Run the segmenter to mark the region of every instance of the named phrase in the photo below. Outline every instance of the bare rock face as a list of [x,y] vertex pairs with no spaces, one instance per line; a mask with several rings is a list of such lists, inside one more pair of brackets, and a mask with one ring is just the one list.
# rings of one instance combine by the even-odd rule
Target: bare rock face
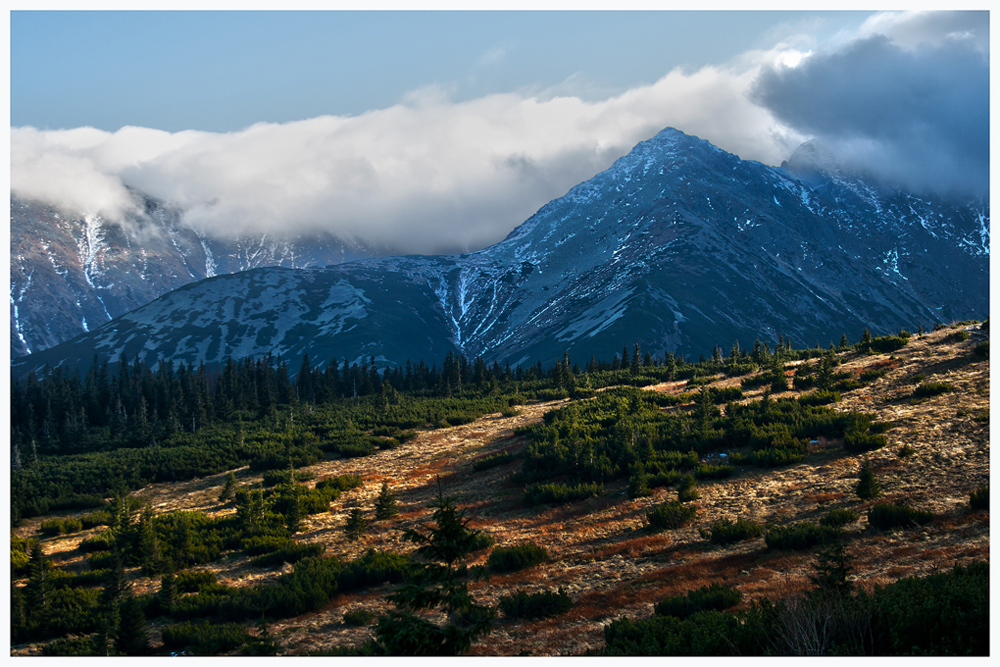
[[[624,345],[654,354],[711,355],[714,346],[752,345],[756,338],[789,339],[797,346],[829,344],[845,333],[855,341],[866,327],[879,334],[988,315],[989,202],[947,200],[879,187],[861,176],[847,176],[810,162],[808,150],[780,169],[742,160],[696,138],[668,128],[590,180],[543,207],[502,242],[472,254],[432,257],[385,257],[305,270],[256,269],[187,285],[68,343],[16,362],[15,372],[62,364],[82,368],[97,354],[112,362],[124,355],[155,363],[158,358],[211,363],[231,357],[273,354],[292,359],[307,353],[320,366],[334,359],[375,359],[382,366],[441,359],[449,351],[504,364],[551,363],[567,352],[582,365],[593,355],[607,360]],[[203,257],[184,253],[178,263],[201,268]]]

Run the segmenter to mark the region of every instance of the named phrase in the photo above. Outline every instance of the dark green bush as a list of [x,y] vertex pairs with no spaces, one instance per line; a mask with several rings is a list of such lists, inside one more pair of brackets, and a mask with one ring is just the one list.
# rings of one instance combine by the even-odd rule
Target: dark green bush
[[517,458],[514,454],[507,452],[499,452],[488,456],[478,460],[473,463],[473,469],[476,471],[482,471],[503,465]]
[[560,588],[556,593],[548,590],[530,594],[522,590],[518,590],[513,594],[503,596],[499,602],[500,609],[507,618],[529,619],[544,618],[555,616],[564,613],[572,608],[573,603],[570,597]]
[[843,441],[844,447],[848,452],[857,454],[880,449],[888,444],[887,440],[884,436],[860,431],[853,430],[845,433]]
[[361,627],[369,624],[376,618],[376,614],[369,610],[363,609],[357,609],[343,613],[343,620],[344,624],[353,627]]
[[799,550],[812,548],[817,545],[829,543],[837,539],[839,535],[839,528],[827,525],[818,525],[807,522],[802,522],[793,525],[772,527],[767,530],[765,537],[765,542],[769,549]]
[[627,618],[618,619],[605,626],[605,647],[601,654],[607,656],[652,656],[663,655],[686,656],[732,656],[763,655],[765,650],[766,633],[762,631],[762,614],[755,612],[753,616],[746,614],[744,618],[728,612],[704,611],[683,619],[672,616],[654,616],[648,620],[634,621]]
[[735,470],[733,466],[726,464],[715,465],[709,464],[700,464],[693,471],[694,476],[699,479],[724,479],[730,477],[734,474]]
[[975,345],[973,349],[973,353],[978,356],[981,356],[985,358],[989,358],[989,341],[984,341]]
[[374,454],[375,450],[375,446],[369,440],[360,442],[342,443],[338,445],[337,450],[340,455],[346,458],[354,458],[368,456]]
[[724,519],[713,522],[708,530],[700,529],[702,537],[713,543],[724,545],[759,537],[763,532],[763,528],[755,522],[743,518],[739,518],[734,522],[728,519]]
[[59,638],[47,643],[42,646],[41,656],[60,656],[64,657],[79,656],[94,656],[98,655],[95,644],[95,637],[91,636]]
[[233,652],[251,639],[244,627],[235,623],[200,623],[187,622],[163,627],[162,638],[164,649],[173,652],[183,651],[186,655],[214,656]]
[[801,396],[798,399],[799,403],[806,406],[816,406],[839,402],[841,398],[840,392],[825,390],[818,390],[810,394]]
[[973,510],[989,510],[989,495],[988,486],[981,486],[970,493],[970,508]]
[[62,534],[69,534],[81,531],[83,528],[82,520],[73,518],[62,518],[60,519],[52,519],[41,522],[39,530],[43,534],[47,536],[52,536]]
[[934,396],[953,391],[954,387],[950,384],[946,382],[926,382],[917,386],[913,393],[914,397],[922,398]]
[[574,485],[555,483],[535,483],[526,487],[524,496],[525,502],[531,505],[544,504],[562,504],[596,496],[603,492],[603,487],[596,483],[581,483]]
[[306,558],[320,556],[325,550],[325,545],[321,543],[299,543],[290,539],[286,544],[275,550],[268,552],[253,559],[250,564],[259,567],[269,567],[287,563],[296,563]]
[[107,551],[112,547],[107,537],[103,535],[96,535],[85,539],[80,542],[77,547],[78,550],[85,553],[90,553],[103,551]]
[[668,501],[648,511],[647,518],[651,527],[655,529],[668,530],[680,528],[691,523],[696,515],[697,510],[694,505],[685,504],[679,501]]
[[696,488],[696,481],[694,475],[688,474],[681,478],[678,488],[678,501],[684,503],[699,499],[699,494]]
[[863,352],[882,353],[889,353],[900,349],[907,344],[908,339],[898,336],[882,336],[871,339],[868,343],[860,343],[856,344],[855,348]]
[[360,487],[364,484],[360,475],[352,474],[345,474],[337,476],[326,478],[317,482],[316,489],[323,489],[334,488],[340,491],[345,491],[354,488]]
[[547,550],[533,543],[527,543],[510,547],[497,547],[493,549],[487,561],[487,566],[491,571],[499,573],[519,571],[548,560],[549,556]]
[[208,571],[198,571],[188,570],[177,574],[175,580],[175,590],[180,593],[188,593],[201,591],[203,589],[217,583],[217,578],[214,572]]
[[990,601],[989,562],[977,562],[966,567],[956,566],[951,572],[902,579],[884,588],[877,588],[874,595],[873,634],[875,638],[874,654],[878,655],[971,656],[988,656],[990,647]]
[[841,527],[858,520],[860,516],[852,510],[846,509],[831,509],[828,514],[820,519],[820,525],[824,526]]
[[925,524],[933,520],[933,515],[930,511],[916,510],[906,504],[880,503],[871,508],[868,513],[868,524],[878,530],[883,530],[896,527],[908,527]]
[[662,616],[672,616],[682,619],[686,618],[698,612],[713,610],[721,611],[737,605],[742,598],[741,592],[736,588],[722,585],[716,582],[710,584],[691,591],[683,595],[671,596],[664,599],[655,606],[655,614]]

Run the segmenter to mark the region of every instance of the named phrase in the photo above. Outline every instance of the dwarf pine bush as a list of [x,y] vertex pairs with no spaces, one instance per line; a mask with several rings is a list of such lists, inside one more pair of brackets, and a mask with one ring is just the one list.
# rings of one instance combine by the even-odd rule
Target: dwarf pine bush
[[737,605],[742,598],[741,592],[736,588],[722,585],[713,581],[710,585],[702,586],[683,595],[671,596],[664,599],[655,606],[655,613],[660,616],[672,616],[683,619],[688,617],[695,613],[710,610],[716,610],[720,611]]
[[509,547],[498,547],[493,549],[487,561],[487,567],[494,572],[512,572],[522,570],[548,560],[549,556],[547,550],[531,542]]

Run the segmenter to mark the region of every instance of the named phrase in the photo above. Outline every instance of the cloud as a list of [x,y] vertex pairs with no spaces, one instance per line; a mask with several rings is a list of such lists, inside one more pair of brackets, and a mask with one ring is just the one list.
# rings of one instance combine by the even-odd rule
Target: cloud
[[[863,26],[865,36],[831,52],[817,52],[793,67],[771,66],[764,68],[752,88],[753,98],[791,128],[820,142],[844,168],[869,172],[886,183],[939,194],[985,195],[988,188],[989,162],[989,56],[980,49],[978,23],[967,16],[946,15],[943,21],[930,23],[924,14],[877,15]],[[898,44],[875,28],[899,37],[905,46]]]
[[129,126],[111,134],[90,128],[54,132],[12,128],[12,191],[20,196],[38,198],[81,212],[99,212],[112,218],[128,210],[127,185],[184,208],[186,222],[215,237],[261,231],[290,234],[324,231],[394,251],[427,253],[479,248],[501,239],[544,204],[607,167],[639,142],[669,125],[709,139],[721,147],[749,158],[777,164],[799,140],[796,134],[783,131],[764,110],[749,101],[745,94],[759,67],[705,68],[689,73],[676,69],[655,83],[592,103],[571,95],[518,93],[496,94],[455,104],[447,87],[437,86],[416,90],[395,106],[352,117],[328,116],[281,124],[261,123],[234,133],[169,132]]
[[436,85],[413,91],[397,105],[354,116],[327,116],[286,123],[260,123],[234,133],[170,132],[130,126],[112,133],[86,128],[51,132],[27,127],[11,129],[11,190],[19,196],[40,199],[78,213],[98,212],[114,220],[132,207],[126,185],[183,208],[186,222],[217,238],[258,231],[287,236],[322,231],[397,253],[434,253],[476,249],[500,240],[547,202],[604,169],[638,143],[670,125],[745,158],[777,165],[807,139],[823,141],[843,164],[863,168],[890,182],[937,190],[982,191],[988,172],[988,16],[981,13],[886,13],[873,16],[850,41],[840,36],[832,48],[798,36],[768,50],[747,52],[723,65],[673,70],[654,83],[613,95],[581,97],[582,76],[546,90],[524,90],[453,102],[454,86]]

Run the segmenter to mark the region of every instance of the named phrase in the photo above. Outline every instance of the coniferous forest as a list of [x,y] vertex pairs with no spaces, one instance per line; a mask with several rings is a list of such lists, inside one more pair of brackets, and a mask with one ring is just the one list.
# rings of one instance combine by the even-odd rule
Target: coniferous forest
[[[513,369],[451,354],[429,367],[422,361],[395,368],[343,361],[240,359],[216,367],[95,361],[82,375],[58,370],[11,381],[11,643],[45,655],[421,655],[498,654],[490,639],[519,627],[570,627],[589,604],[606,610],[602,642],[574,652],[607,655],[988,655],[988,563],[977,549],[965,550],[962,565],[927,576],[899,576],[870,585],[860,575],[867,548],[915,531],[961,531],[988,520],[988,415],[961,414],[985,443],[984,483],[965,490],[967,506],[942,512],[909,502],[892,472],[917,461],[911,432],[865,407],[890,404],[921,409],[979,388],[949,384],[949,373],[988,373],[988,324],[965,322],[928,333],[870,336],[825,348],[797,349],[787,340],[715,351],[695,362],[626,345],[609,360],[570,360]],[[811,467],[836,466],[851,480],[847,495],[827,479],[807,491],[817,512],[719,517],[710,499],[748,492],[772,477]],[[647,569],[624,589],[638,599],[662,590],[644,615],[616,613],[632,601],[532,576],[557,561],[571,569],[631,555]],[[413,503],[416,483],[389,477],[379,460],[422,456],[423,448],[488,421],[524,419],[470,454],[427,469],[423,503]],[[543,537],[557,530],[537,529],[532,539],[509,540],[504,523],[545,517],[554,524],[628,511],[633,524],[602,535],[586,555],[567,556]],[[778,595],[753,584],[683,577],[691,559],[739,563],[738,572],[786,567],[806,572],[798,588]],[[309,649],[289,649],[289,620],[316,612],[337,613],[355,641]],[[148,489],[212,479],[210,512],[151,505]],[[483,499],[474,503],[453,493],[461,476],[476,480]],[[336,610],[357,595],[375,593],[378,605]],[[335,530],[315,528],[333,514],[344,517]],[[222,575],[236,567],[253,586]],[[355,472],[316,474],[326,464]]]

